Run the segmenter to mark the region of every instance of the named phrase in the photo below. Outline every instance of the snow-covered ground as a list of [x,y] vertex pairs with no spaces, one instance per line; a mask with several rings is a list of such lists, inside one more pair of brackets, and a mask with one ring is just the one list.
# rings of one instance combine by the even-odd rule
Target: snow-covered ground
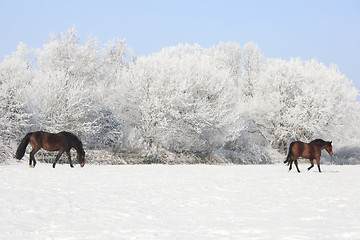
[[162,165],[108,166],[86,165],[81,169],[78,164],[73,170],[67,165],[59,165],[54,169],[48,164],[39,163],[35,169],[29,169],[26,162],[8,165],[0,165],[0,239],[61,239],[65,240],[80,239],[258,239],[360,239],[360,166],[344,166],[322,165],[323,173],[319,174],[316,169],[306,172],[307,163],[299,166],[303,171],[300,175],[295,171],[288,173],[286,165],[246,166],[231,165],[223,166],[195,165],[178,165],[174,166]]

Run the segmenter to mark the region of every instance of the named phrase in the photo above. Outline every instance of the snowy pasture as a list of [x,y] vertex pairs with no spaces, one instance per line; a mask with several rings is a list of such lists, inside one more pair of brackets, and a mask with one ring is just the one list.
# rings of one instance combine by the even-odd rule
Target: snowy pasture
[[54,170],[50,164],[39,163],[35,169],[29,169],[26,162],[0,166],[0,239],[34,239],[38,240],[49,239],[239,239],[360,239],[360,166],[347,166],[323,165],[321,174],[316,170],[306,171],[307,164],[300,164],[301,173],[287,171],[288,167],[284,165],[214,165],[156,165],[110,166],[86,165],[81,169],[78,164],[73,170],[67,164],[59,165]]

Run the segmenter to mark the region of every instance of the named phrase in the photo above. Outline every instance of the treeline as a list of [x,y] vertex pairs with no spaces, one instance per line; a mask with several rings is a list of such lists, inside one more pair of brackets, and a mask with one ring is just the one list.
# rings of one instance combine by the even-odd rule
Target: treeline
[[53,34],[41,49],[32,49],[20,42],[17,51],[0,63],[0,108],[1,154],[9,158],[24,134],[30,131],[41,130],[53,132],[70,131],[78,135],[83,140],[92,162],[123,163],[185,163],[194,162],[271,163],[283,160],[279,153],[285,153],[289,144],[293,140],[309,141],[317,137],[333,141],[334,151],[340,153],[331,161],[349,163],[358,163],[360,106],[356,99],[358,92],[347,77],[342,74],[335,65],[327,66],[315,60],[305,61],[298,59],[285,60],[265,58],[256,44],[250,42],[241,47],[236,43],[229,42],[205,49],[198,45],[179,44],[148,56],[132,56],[124,40],[115,39],[102,46],[93,37],[82,44],[76,30],[72,28],[65,33]]

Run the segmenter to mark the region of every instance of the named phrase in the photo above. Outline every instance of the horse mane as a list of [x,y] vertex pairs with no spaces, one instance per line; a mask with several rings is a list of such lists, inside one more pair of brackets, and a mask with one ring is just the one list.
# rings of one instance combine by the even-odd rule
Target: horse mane
[[325,141],[321,139],[316,139],[312,141],[308,144],[315,143],[313,144],[317,144],[322,146],[329,145],[330,143],[330,146],[332,142]]
[[83,145],[79,138],[75,135],[74,134],[69,132],[63,131],[64,132],[60,132],[65,135],[69,138],[70,138],[71,142],[72,142],[73,146],[77,151],[83,155],[84,155],[85,151],[84,153]]

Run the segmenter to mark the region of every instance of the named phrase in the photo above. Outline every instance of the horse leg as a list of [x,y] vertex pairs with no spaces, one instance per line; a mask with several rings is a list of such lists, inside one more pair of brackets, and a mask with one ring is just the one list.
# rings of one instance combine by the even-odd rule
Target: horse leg
[[67,151],[66,153],[68,157],[69,162],[72,169],[74,167],[72,163],[71,156],[71,155],[70,151]]
[[311,159],[310,161],[311,165],[308,169],[308,172],[313,166],[314,168],[314,159]]
[[316,161],[318,168],[319,172],[321,173],[320,164],[320,157],[318,157],[317,159],[316,157]]
[[63,154],[64,150],[60,149],[58,154],[57,155],[55,160],[53,164],[53,167],[54,169],[57,162],[61,156]]
[[289,173],[292,169],[292,165],[294,162],[297,169],[298,172],[300,172],[297,165],[297,158],[293,157],[291,159],[290,157],[290,162]]
[[34,166],[32,164],[32,153],[33,151],[30,152],[29,162],[29,166],[30,168],[34,168]]
[[295,165],[297,169],[298,173],[300,173],[300,171],[298,167],[298,163],[297,159],[293,162],[295,162]]
[[289,164],[289,172],[290,172],[292,168],[293,160],[291,157],[289,160],[290,161]]
[[34,155],[41,149],[37,147],[35,149],[34,147],[30,153],[29,166],[30,168],[34,168],[35,167],[37,162],[36,161]]

